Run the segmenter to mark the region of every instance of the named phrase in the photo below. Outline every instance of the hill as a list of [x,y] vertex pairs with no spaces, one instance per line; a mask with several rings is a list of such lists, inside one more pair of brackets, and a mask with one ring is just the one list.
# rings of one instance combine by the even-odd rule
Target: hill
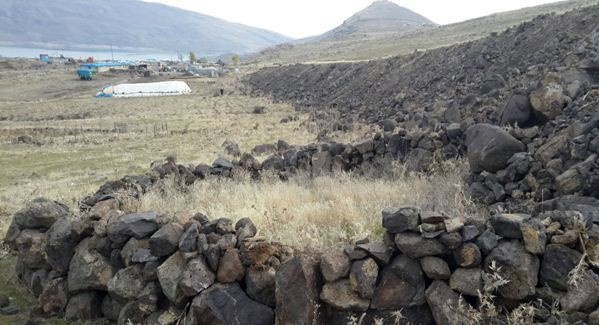
[[[412,114],[416,111],[431,112],[429,122],[437,120],[444,114],[432,114],[433,111],[451,108],[462,111],[462,120],[471,117],[477,120],[492,120],[495,108],[501,107],[512,90],[521,90],[529,94],[546,73],[556,72],[567,86],[576,79],[584,83],[599,85],[599,73],[597,25],[593,23],[599,19],[599,4],[560,15],[543,15],[505,31],[478,40],[387,59],[345,63],[319,64],[298,64],[264,68],[248,76],[245,81],[257,94],[266,94],[278,101],[285,101],[320,111],[329,108],[336,112],[335,119],[350,122],[357,120],[374,123],[390,118],[400,120],[407,114]],[[578,91],[573,91],[573,99],[580,95]]]
[[351,38],[358,38],[384,34],[404,32],[423,28],[436,26],[436,24],[427,18],[387,0],[379,0],[374,2],[366,8],[350,17],[341,25],[332,30],[321,35],[306,39],[303,43],[321,41],[336,41]]
[[431,28],[385,33],[360,33],[359,37],[343,38],[327,38],[311,40],[302,44],[284,44],[266,49],[252,56],[250,60],[254,62],[267,63],[289,63],[335,61],[348,61],[378,59],[398,55],[408,54],[417,50],[431,49],[483,38],[492,33],[500,32],[508,28],[530,20],[539,15],[551,13],[563,13],[577,8],[584,7],[599,3],[599,0],[570,0],[495,14],[459,23]]
[[227,21],[217,18],[160,4],[143,2],[138,0],[56,0],[52,1],[32,0],[4,0],[0,10],[0,43],[16,46],[29,46],[71,49],[108,49],[112,44],[115,48],[128,49],[146,49],[172,52],[193,50],[204,55],[216,55],[224,53],[248,53],[291,40],[285,36],[269,31]]

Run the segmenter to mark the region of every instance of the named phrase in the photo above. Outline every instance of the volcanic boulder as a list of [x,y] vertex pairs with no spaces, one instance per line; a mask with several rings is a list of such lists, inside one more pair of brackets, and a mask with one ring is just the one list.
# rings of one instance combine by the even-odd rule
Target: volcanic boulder
[[276,324],[312,325],[320,322],[318,318],[321,314],[319,302],[319,290],[321,283],[319,268],[319,261],[312,257],[305,255],[301,255],[293,258],[281,265],[276,274]]
[[426,289],[426,299],[435,321],[439,325],[449,325],[460,324],[460,317],[456,310],[458,310],[460,303],[460,295],[454,291],[443,281],[436,280]]
[[374,293],[376,283],[378,276],[379,270],[378,266],[372,257],[367,259],[356,261],[352,264],[349,280],[352,288],[355,291],[363,298],[367,299],[371,299]]
[[202,256],[200,256],[189,261],[186,266],[179,285],[183,293],[187,296],[191,297],[195,296],[212,285],[214,282],[216,277],[214,273],[212,272]]
[[249,268],[245,278],[246,290],[249,297],[260,303],[274,308],[276,306],[275,293],[276,272],[274,268],[270,267],[264,270],[259,270],[255,268]]
[[330,282],[335,281],[339,279],[348,275],[351,267],[351,261],[345,252],[343,248],[337,248],[323,254],[321,261],[321,271],[325,279]]
[[483,172],[481,171],[496,172],[505,168],[509,159],[516,153],[525,151],[524,144],[512,136],[506,131],[499,127],[488,124],[477,124],[470,127],[466,132],[466,142],[468,159],[470,164],[470,168],[472,172]]
[[502,286],[498,289],[498,293],[504,298],[520,300],[534,294],[538,280],[537,276],[539,271],[539,261],[538,257],[529,253],[520,242],[516,240],[501,242],[485,259],[485,264],[486,272],[491,272],[490,267],[494,261],[497,267],[501,267],[500,275],[510,282]]
[[424,276],[419,264],[405,255],[400,255],[394,259],[392,263],[382,271],[380,279],[375,290],[372,302],[372,308],[382,310],[421,305],[425,303],[425,285]]
[[390,233],[394,234],[403,232],[411,230],[417,230],[418,226],[420,223],[420,209],[413,207],[404,207],[400,208],[387,208],[382,211],[383,223],[383,227]]
[[179,224],[175,223],[170,223],[163,226],[151,236],[149,243],[150,249],[152,255],[158,257],[169,256],[177,250],[183,232],[183,228]]
[[106,291],[108,283],[113,276],[113,269],[108,260],[95,250],[90,247],[91,238],[86,238],[75,249],[75,253],[70,263],[68,277],[68,288],[70,292],[89,290],[99,290]]
[[329,282],[324,285],[320,294],[320,298],[329,305],[337,309],[344,310],[363,312],[369,308],[370,304],[369,300],[361,297],[354,291],[348,279],[342,279],[333,282]]
[[258,303],[250,299],[242,290],[237,283],[232,284],[216,284],[204,291],[194,299],[187,316],[186,322],[188,324],[223,325],[266,325],[274,323],[274,315],[273,310],[266,306]]
[[23,229],[40,229],[45,230],[49,228],[60,218],[71,215],[69,209],[64,205],[60,203],[43,198],[37,198],[30,202],[29,202],[25,208],[17,212],[14,216],[14,222]]
[[512,94],[509,98],[504,107],[501,113],[500,121],[501,125],[512,124],[517,124],[521,126],[526,124],[533,113],[532,108],[528,96],[521,94]]
[[70,218],[66,217],[62,217],[52,225],[46,234],[46,252],[48,263],[56,271],[62,274],[67,273],[70,261],[74,253],[74,249],[77,244],[71,233],[72,230]]

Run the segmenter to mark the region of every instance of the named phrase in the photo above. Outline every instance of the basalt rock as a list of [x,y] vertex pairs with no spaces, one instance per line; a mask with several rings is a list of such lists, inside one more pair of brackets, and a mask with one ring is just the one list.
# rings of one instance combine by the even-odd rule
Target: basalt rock
[[140,265],[135,265],[119,270],[108,283],[108,291],[111,296],[118,301],[122,301],[135,300],[141,293],[144,287],[143,273],[143,267]]
[[485,266],[486,272],[491,272],[489,268],[494,261],[497,267],[501,267],[500,273],[502,277],[510,282],[498,288],[498,294],[505,298],[518,300],[523,299],[534,294],[538,280],[537,276],[539,271],[540,263],[538,257],[527,252],[523,245],[516,240],[501,242],[485,259]]
[[483,171],[496,172],[506,167],[508,160],[516,153],[525,151],[524,145],[504,130],[498,127],[487,124],[476,124],[468,129],[466,133],[466,145],[468,149],[468,159],[470,163],[470,167],[473,172],[479,172]]
[[476,244],[470,243],[466,243],[454,251],[454,259],[459,266],[465,268],[469,268],[479,266],[482,260],[482,255],[480,250]]
[[21,231],[15,242],[21,260],[24,265],[32,269],[43,268],[47,268],[46,243],[46,234],[36,230],[30,229],[26,229]]
[[528,96],[521,94],[512,94],[507,101],[501,113],[501,117],[500,122],[502,125],[511,124],[516,124],[521,126],[526,125],[529,120],[533,114],[533,110],[529,100]]
[[179,284],[182,278],[186,266],[186,262],[183,256],[180,252],[178,252],[170,256],[170,257],[158,267],[157,275],[164,294],[170,301],[176,305],[180,304],[184,301],[185,297]]
[[451,277],[451,272],[448,263],[440,257],[427,256],[420,259],[420,263],[423,271],[428,278],[434,280],[447,280]]
[[274,313],[269,307],[260,304],[250,299],[237,284],[216,284],[203,292],[194,299],[186,318],[186,324],[226,325],[266,325],[274,323]]
[[380,242],[367,242],[369,243],[357,244],[357,248],[366,252],[380,264],[385,265],[389,263],[393,255],[393,249],[384,243]]
[[156,220],[159,215],[155,212],[146,212],[144,213],[136,213],[123,216],[109,223],[107,227],[107,232],[110,239],[114,242],[119,242],[124,243],[131,237],[138,239],[142,239],[151,235],[159,228]]
[[181,290],[186,296],[191,297],[195,296],[212,285],[216,278],[215,274],[210,270],[203,257],[200,256],[189,261],[186,266],[179,283],[179,286]]
[[281,265],[276,275],[276,324],[310,325],[320,323],[319,317],[322,317],[321,306],[319,302],[320,287],[322,281],[319,270],[319,261],[313,257],[302,255],[293,258]]
[[458,310],[460,302],[459,303],[460,298],[458,294],[454,291],[443,281],[436,280],[426,289],[426,299],[435,321],[439,325],[453,325],[461,323],[460,314],[455,312]]
[[541,283],[548,285],[553,288],[559,290],[567,290],[567,285],[570,273],[579,262],[582,257],[582,254],[575,250],[562,245],[548,244],[546,248],[540,268],[539,278]]
[[322,255],[320,264],[322,273],[326,281],[331,282],[335,281],[341,278],[345,277],[349,274],[351,266],[351,261],[345,252],[343,248],[339,248],[330,251]]
[[70,298],[65,311],[65,319],[73,321],[79,320],[83,321],[96,319],[102,317],[101,309],[99,308],[102,302],[101,296],[98,292],[92,291],[87,292],[83,292],[74,296]]
[[444,255],[448,252],[445,246],[435,239],[424,239],[421,235],[414,233],[400,233],[395,236],[395,242],[399,251],[411,258],[418,258],[428,256]]
[[394,259],[392,263],[387,267],[383,269],[372,300],[372,308],[378,310],[397,309],[403,307],[415,306],[424,304],[425,299],[424,295],[425,289],[424,277],[421,269],[419,263],[411,259],[405,255],[400,255]]
[[43,198],[37,198],[27,204],[25,208],[17,212],[14,216],[14,222],[20,227],[24,229],[36,229],[47,230],[59,219],[63,217],[67,217],[71,214],[68,208],[63,204]]
[[183,228],[179,224],[175,223],[170,223],[164,226],[163,226],[150,237],[149,245],[152,255],[158,257],[168,256],[175,252],[178,248],[180,239],[183,233]]
[[353,289],[348,279],[343,279],[332,282],[329,282],[324,285],[321,292],[320,297],[324,302],[333,307],[340,310],[344,310],[360,312],[366,311],[370,305],[370,300],[360,297]]
[[483,283],[481,273],[481,269],[477,268],[457,268],[451,276],[449,283],[451,288],[464,295],[478,297],[480,291],[482,292]]
[[387,208],[382,211],[383,222],[383,226],[389,233],[394,234],[403,232],[408,231],[416,231],[420,222],[420,210],[415,207],[403,207],[401,208]]
[[513,238],[517,239],[522,238],[522,234],[521,229],[522,224],[527,221],[530,217],[529,215],[517,214],[496,214],[490,218],[490,222],[496,234],[503,237],[509,238]]
[[42,312],[47,315],[54,316],[62,315],[64,313],[64,309],[66,308],[69,297],[66,280],[63,278],[57,278],[50,281],[46,286],[38,299]]
[[147,315],[144,311],[139,308],[139,303],[135,301],[127,302],[120,311],[118,318],[117,325],[126,325],[131,323],[136,324],[141,324],[144,322]]
[[349,278],[350,284],[353,290],[358,293],[360,297],[367,299],[371,299],[373,296],[379,272],[379,268],[375,261],[371,258],[366,259],[353,262],[351,269]]
[[254,300],[260,303],[268,306],[274,308],[276,305],[275,292],[276,272],[274,268],[270,267],[264,270],[260,270],[253,268],[248,269],[245,279],[245,282],[248,296]]
[[595,273],[591,270],[587,269],[579,273],[577,281],[573,281],[568,284],[567,294],[560,299],[560,303],[563,309],[568,312],[577,311],[585,311],[589,312],[594,310],[599,304],[599,295],[597,294],[599,291],[599,275]]
[[245,269],[239,257],[239,251],[236,249],[227,249],[224,253],[219,263],[217,274],[217,278],[218,282],[224,283],[228,283],[240,281],[244,278],[245,273]]
[[90,240],[88,237],[76,246],[74,255],[70,262],[68,277],[68,288],[69,292],[74,292],[88,290],[97,290],[106,291],[108,284],[114,273],[113,269],[108,260],[98,252],[90,248]]
[[68,270],[69,264],[75,250],[75,246],[77,245],[76,238],[73,238],[72,233],[71,220],[67,217],[62,217],[55,222],[46,233],[46,252],[48,264],[56,271],[64,275]]

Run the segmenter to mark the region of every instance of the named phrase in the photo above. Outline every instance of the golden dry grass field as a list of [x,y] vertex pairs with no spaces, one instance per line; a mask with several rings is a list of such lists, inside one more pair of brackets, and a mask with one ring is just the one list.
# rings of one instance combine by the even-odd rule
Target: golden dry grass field
[[[0,70],[0,199],[0,218],[3,222],[29,199],[40,196],[58,199],[72,205],[84,195],[92,193],[102,183],[130,174],[138,174],[146,171],[152,161],[163,159],[168,155],[175,154],[181,163],[210,163],[224,153],[221,144],[227,139],[238,143],[242,151],[250,151],[256,144],[273,143],[280,139],[299,144],[314,141],[314,136],[298,126],[304,118],[283,125],[279,120],[290,115],[297,115],[289,105],[271,103],[267,100],[238,95],[234,87],[236,76],[229,77],[224,80],[202,79],[187,80],[193,91],[192,95],[164,97],[119,99],[94,99],[95,93],[101,89],[103,84],[125,82],[128,76],[103,76],[91,82],[77,80],[73,69],[44,67],[39,69]],[[252,114],[254,106],[265,106],[267,114]],[[224,88],[226,93],[222,98],[214,96],[219,88]]]

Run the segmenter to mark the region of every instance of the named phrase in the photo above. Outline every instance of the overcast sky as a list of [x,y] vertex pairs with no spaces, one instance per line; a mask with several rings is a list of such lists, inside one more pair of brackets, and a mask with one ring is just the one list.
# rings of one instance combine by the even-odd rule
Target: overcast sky
[[[158,2],[245,24],[270,30],[295,38],[299,38],[321,34],[339,25],[353,14],[368,6],[374,0],[148,0],[147,1]],[[440,24],[447,24],[487,15],[493,13],[510,10],[557,1],[553,0],[393,0],[393,2],[417,12]]]

